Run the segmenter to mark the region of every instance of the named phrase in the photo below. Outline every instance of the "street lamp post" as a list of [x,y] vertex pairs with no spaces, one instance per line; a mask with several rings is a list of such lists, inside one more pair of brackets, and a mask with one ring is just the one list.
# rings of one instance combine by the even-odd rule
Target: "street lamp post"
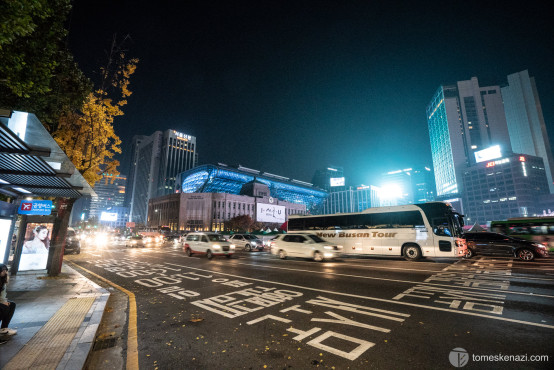
[[159,209],[155,209],[155,213],[159,214],[158,215],[158,223],[157,225],[159,230],[161,223],[161,211],[160,213]]

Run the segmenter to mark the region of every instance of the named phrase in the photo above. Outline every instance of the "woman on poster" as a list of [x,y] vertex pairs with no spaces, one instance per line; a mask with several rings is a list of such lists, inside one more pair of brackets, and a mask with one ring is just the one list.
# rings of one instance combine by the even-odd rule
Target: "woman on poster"
[[48,236],[49,232],[46,226],[42,225],[38,225],[33,231],[33,239],[26,241],[23,245],[23,254],[48,254],[48,250],[50,246],[49,238]]

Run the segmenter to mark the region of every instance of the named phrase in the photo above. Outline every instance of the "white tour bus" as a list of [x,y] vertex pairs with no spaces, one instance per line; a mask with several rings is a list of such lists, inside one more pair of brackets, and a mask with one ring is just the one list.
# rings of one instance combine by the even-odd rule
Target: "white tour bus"
[[423,204],[370,208],[360,213],[355,213],[308,216],[290,215],[288,222],[288,231],[314,233],[320,237],[329,241],[343,246],[343,253],[347,255],[377,255],[402,256],[409,260],[417,260],[423,257],[464,257],[466,253],[466,243],[462,236],[463,216],[453,210],[450,204],[442,202],[429,202]]

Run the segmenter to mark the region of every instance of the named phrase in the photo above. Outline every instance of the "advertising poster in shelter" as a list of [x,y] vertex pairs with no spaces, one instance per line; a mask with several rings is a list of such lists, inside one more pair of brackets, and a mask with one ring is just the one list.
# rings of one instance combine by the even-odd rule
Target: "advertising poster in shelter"
[[21,257],[19,265],[19,271],[35,270],[46,269],[50,245],[50,241],[53,225],[53,223],[28,223],[22,248]]
[[7,248],[8,248],[12,245],[10,244],[8,239],[12,220],[8,219],[0,219],[0,263],[3,263]]

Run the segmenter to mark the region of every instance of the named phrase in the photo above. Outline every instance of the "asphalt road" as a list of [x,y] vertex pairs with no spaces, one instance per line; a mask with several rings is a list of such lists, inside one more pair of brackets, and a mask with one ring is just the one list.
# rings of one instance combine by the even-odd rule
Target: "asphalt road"
[[455,368],[452,363],[466,369],[497,368],[553,368],[554,356],[554,259],[521,262],[506,258],[477,257],[470,260],[425,260],[414,262],[388,258],[343,259],[339,261],[319,263],[300,259],[281,260],[265,252],[238,252],[230,259],[218,256],[211,260],[198,256],[186,257],[180,247],[171,245],[133,249],[114,244],[109,246],[84,245],[81,255],[65,258],[135,294],[137,305],[139,367],[157,369],[276,369],[320,367],[334,369],[360,369]]

